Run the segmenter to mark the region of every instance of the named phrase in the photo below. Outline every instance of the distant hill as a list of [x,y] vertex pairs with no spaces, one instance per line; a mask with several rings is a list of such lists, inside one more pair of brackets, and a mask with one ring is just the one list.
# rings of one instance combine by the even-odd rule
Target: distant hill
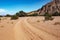
[[52,14],[56,12],[60,13],[60,0],[53,0],[52,2],[48,3],[42,7],[42,8],[35,11],[30,12],[27,14],[32,14],[37,13],[39,15],[44,15],[47,11],[47,13]]

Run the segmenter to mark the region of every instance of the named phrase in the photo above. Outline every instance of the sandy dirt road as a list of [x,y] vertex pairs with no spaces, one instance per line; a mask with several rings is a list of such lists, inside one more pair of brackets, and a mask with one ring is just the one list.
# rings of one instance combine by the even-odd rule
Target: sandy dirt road
[[[15,20],[10,20],[9,16],[8,18],[6,17],[7,18],[3,17],[1,21],[0,19],[0,40],[60,40],[60,17],[54,17],[54,20],[50,21],[45,21],[44,23],[43,19],[44,21],[44,17],[20,17],[19,19]],[[57,25],[53,24],[55,23],[58,22],[58,24]]]
[[37,28],[31,24],[27,21],[29,18],[22,18],[21,20],[17,22],[14,28],[15,38],[17,40],[60,40],[60,37],[56,36],[53,35],[45,31],[38,28]]

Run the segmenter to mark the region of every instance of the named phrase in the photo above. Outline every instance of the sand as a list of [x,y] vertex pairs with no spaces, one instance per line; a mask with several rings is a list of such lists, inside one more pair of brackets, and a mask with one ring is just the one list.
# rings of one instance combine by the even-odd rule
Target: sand
[[[55,19],[51,21],[52,20],[46,21],[44,21],[44,17],[20,17],[19,19],[15,20],[10,20],[10,18],[8,17],[2,17],[2,20],[0,20],[0,40],[60,40],[60,23],[59,25],[60,21],[60,17],[59,16],[57,17],[52,17]],[[55,24],[56,23],[58,24]]]

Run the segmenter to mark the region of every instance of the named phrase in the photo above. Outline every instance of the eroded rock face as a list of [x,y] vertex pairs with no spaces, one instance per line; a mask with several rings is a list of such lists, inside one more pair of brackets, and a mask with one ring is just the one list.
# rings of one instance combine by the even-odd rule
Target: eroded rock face
[[60,0],[53,0],[53,1],[45,5],[40,9],[37,10],[37,11],[39,15],[43,15],[47,12],[50,14],[52,14],[57,11],[58,12],[60,13]]

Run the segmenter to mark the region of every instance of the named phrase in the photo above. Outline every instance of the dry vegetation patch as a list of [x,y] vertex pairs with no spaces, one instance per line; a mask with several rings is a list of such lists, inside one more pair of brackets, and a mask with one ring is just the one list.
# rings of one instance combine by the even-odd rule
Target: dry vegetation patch
[[13,22],[10,23],[13,24]]
[[60,22],[55,22],[54,25],[60,25]]
[[7,23],[9,23],[8,21]]
[[40,20],[37,20],[37,22],[40,22]]
[[2,28],[5,26],[0,26]]
[[1,21],[1,17],[0,19]]

